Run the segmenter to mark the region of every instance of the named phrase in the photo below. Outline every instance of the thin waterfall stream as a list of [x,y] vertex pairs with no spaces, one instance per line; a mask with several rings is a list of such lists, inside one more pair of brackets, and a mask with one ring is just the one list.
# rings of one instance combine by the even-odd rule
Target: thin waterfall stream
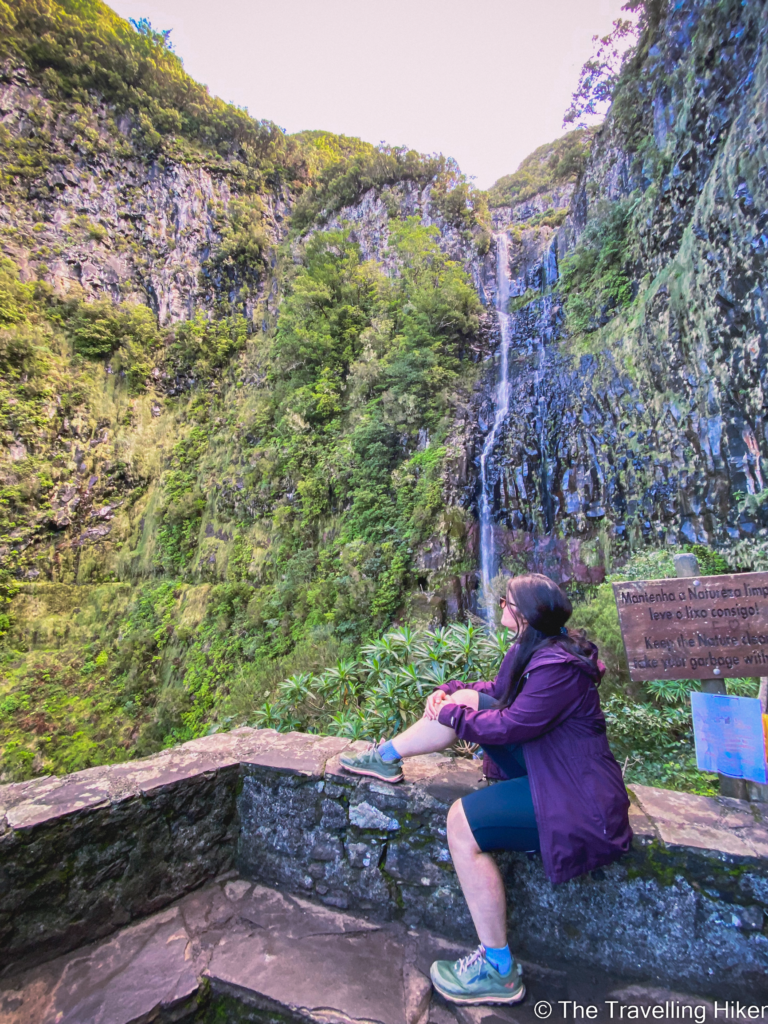
[[482,600],[485,616],[490,622],[493,618],[491,583],[496,573],[496,557],[492,516],[493,493],[494,481],[489,479],[488,466],[499,432],[509,413],[509,352],[511,327],[508,309],[511,284],[509,269],[509,239],[505,230],[494,234],[497,263],[496,274],[497,284],[494,302],[500,329],[501,340],[498,382],[494,391],[494,422],[484,442],[481,456],[480,553],[482,588]]

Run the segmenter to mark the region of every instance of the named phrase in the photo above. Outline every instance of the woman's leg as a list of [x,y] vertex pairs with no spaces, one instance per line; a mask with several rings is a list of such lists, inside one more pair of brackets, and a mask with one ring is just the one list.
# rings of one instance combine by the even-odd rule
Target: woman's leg
[[481,943],[488,948],[501,948],[507,945],[506,922],[506,898],[503,880],[500,871],[491,855],[480,850],[468,822],[460,799],[451,806],[447,821],[448,842],[453,862],[466,900]]
[[443,750],[456,740],[455,730],[440,723],[436,720],[423,718],[393,739],[373,746],[368,751],[358,754],[340,754],[340,761],[343,768],[351,773],[374,777],[386,782],[397,783],[404,778],[401,758]]
[[434,752],[441,751],[451,745],[456,739],[455,730],[442,724],[436,720],[421,718],[402,733],[397,734],[390,742],[400,757],[405,757]]

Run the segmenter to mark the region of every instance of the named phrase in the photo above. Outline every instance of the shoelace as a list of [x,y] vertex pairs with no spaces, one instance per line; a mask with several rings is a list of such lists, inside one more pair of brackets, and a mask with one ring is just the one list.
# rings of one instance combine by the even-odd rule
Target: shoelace
[[485,958],[486,948],[481,944],[476,951],[457,961],[455,965],[456,974],[462,974],[467,972],[470,967],[474,965],[477,961]]

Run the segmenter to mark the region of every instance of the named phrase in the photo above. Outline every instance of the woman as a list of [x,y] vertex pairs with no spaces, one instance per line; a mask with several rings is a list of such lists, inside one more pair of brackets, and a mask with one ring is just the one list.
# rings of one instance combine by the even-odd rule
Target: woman
[[431,968],[433,984],[449,1001],[473,1003],[516,1003],[525,996],[520,967],[511,955],[506,936],[506,903],[503,878],[489,850],[541,851],[545,874],[555,884],[611,862],[629,849],[632,837],[628,819],[629,802],[620,769],[609,748],[597,688],[604,670],[595,645],[564,628],[573,610],[569,599],[553,581],[543,575],[532,574],[508,580],[501,624],[515,630],[518,638],[505,656],[495,681],[467,685],[452,680],[430,694],[423,718],[401,734],[357,756],[341,756],[345,770],[395,783],[403,778],[402,757],[443,750],[458,738],[479,744],[506,780],[471,793],[453,804],[448,815],[448,840],[452,858],[481,943],[475,954],[458,961],[436,961]]

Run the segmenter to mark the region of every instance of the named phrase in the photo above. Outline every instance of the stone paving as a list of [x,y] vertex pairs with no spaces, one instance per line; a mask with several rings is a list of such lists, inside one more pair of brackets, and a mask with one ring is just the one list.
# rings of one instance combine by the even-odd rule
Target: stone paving
[[104,940],[0,982],[0,1024],[137,1024],[154,1020],[183,1022],[303,1020],[326,1024],[351,1024],[356,1021],[384,1024],[534,1024],[534,1003],[543,998],[557,1006],[561,999],[599,1004],[598,1021],[611,1019],[603,1001],[609,999],[648,1006],[668,1000],[713,1010],[708,1000],[584,972],[545,968],[522,961],[528,992],[524,1002],[514,1007],[453,1007],[434,994],[428,976],[431,961],[467,954],[468,948],[423,929],[410,929],[401,922],[383,922],[317,905],[305,899],[253,884],[236,876],[221,879]]

